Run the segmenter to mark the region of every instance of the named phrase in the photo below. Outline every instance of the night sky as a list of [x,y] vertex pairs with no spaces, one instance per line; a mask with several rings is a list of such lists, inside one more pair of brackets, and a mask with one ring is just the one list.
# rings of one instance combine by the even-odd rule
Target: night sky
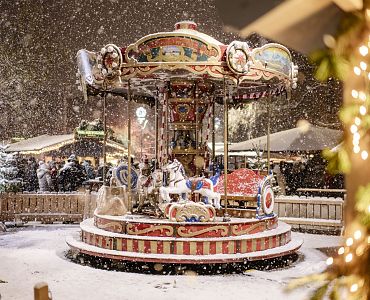
[[[178,1],[168,0],[148,1],[116,0],[96,1],[64,0],[60,1],[26,0],[12,1],[0,0],[0,7],[0,78],[0,138],[5,139],[16,136],[32,136],[44,133],[54,134],[72,131],[82,118],[91,120],[101,115],[101,101],[99,97],[91,98],[86,104],[75,83],[76,64],[75,55],[79,49],[97,50],[109,42],[121,46],[125,46],[150,33],[173,30],[176,22],[183,20],[192,20],[196,22],[200,31],[210,35],[226,44],[237,38],[235,34],[223,32],[223,25],[213,1]],[[316,82],[312,79],[313,68],[307,64],[306,58],[296,54],[297,61],[304,73],[300,76],[300,87],[291,101],[296,101],[293,108],[275,106],[273,131],[293,127],[298,119],[305,118],[312,122],[316,120],[322,123],[337,123],[336,113],[339,107],[341,90],[337,82],[333,81],[323,85]],[[119,131],[124,129],[126,117],[126,105],[122,99],[111,98],[108,105],[109,114],[108,123],[114,126]],[[246,124],[234,138],[243,140],[248,130],[256,135],[264,133],[261,126],[267,116],[260,116],[255,124]],[[256,45],[261,42],[261,38],[255,38]],[[318,105],[324,109],[317,109]]]

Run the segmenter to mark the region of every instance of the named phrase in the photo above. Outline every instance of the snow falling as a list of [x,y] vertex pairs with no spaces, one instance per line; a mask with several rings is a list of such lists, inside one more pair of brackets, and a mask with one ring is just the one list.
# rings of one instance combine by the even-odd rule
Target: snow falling
[[[89,160],[80,165],[72,152],[61,159],[53,162],[56,173],[69,167],[69,173],[64,176],[67,183],[59,184],[56,174],[43,182],[39,179],[54,166],[27,156],[19,164],[13,154],[5,152],[8,143],[42,135],[71,135],[83,127],[88,129],[94,122],[102,125],[104,100],[100,95],[89,96],[87,102],[78,88],[76,56],[78,50],[98,51],[109,42],[124,48],[150,33],[173,31],[175,22],[190,20],[198,24],[198,30],[220,41],[226,45],[235,40],[246,41],[252,47],[259,47],[273,41],[254,33],[244,40],[235,32],[225,29],[214,1],[144,0],[63,0],[59,1],[37,0],[6,1],[2,0],[0,7],[0,193],[11,192],[37,193],[47,197],[48,193],[76,193],[88,181],[93,186],[95,180],[103,182],[108,168],[97,165],[93,168]],[[310,227],[304,232],[292,231],[292,239],[304,239],[303,246],[298,253],[284,258],[264,262],[210,266],[184,266],[142,263],[115,264],[107,259],[92,260],[82,255],[75,255],[65,242],[68,236],[80,237],[80,226],[65,219],[45,225],[40,222],[0,221],[0,299],[33,299],[32,289],[35,283],[46,281],[54,299],[250,299],[303,299],[314,289],[313,284],[289,293],[284,290],[292,279],[324,271],[326,257],[343,244],[338,228],[318,232]],[[299,66],[298,85],[288,101],[286,96],[275,97],[270,104],[265,97],[252,103],[232,107],[228,113],[229,118],[228,137],[230,143],[237,143],[267,134],[267,123],[273,133],[309,124],[341,130],[338,113],[342,100],[342,87],[339,81],[332,78],[325,82],[314,80],[314,68],[307,57],[290,48],[294,63]],[[277,195],[303,201],[329,199],[327,194],[298,192],[301,187],[343,189],[343,175],[330,176],[326,171],[325,162],[318,151],[314,153],[298,151],[299,163],[295,157],[283,158],[287,153],[279,152],[275,158],[273,188]],[[153,152],[156,137],[154,108],[141,103],[132,103],[131,111],[143,105],[147,111],[145,125],[135,118],[131,125],[132,147],[138,159],[133,160],[135,167],[144,162],[143,153]],[[108,93],[106,100],[106,123],[112,130],[112,141],[128,146],[128,111],[126,99]],[[267,173],[266,147],[261,148],[256,144],[253,154],[243,154],[243,159],[230,157],[229,170],[233,171],[241,167],[255,169],[259,177],[261,168]],[[215,142],[222,143],[224,139],[224,113],[222,105],[216,105]],[[219,146],[218,161],[212,162],[212,172],[225,169]],[[333,194],[330,199],[342,203],[343,192]],[[33,178],[25,182],[31,167]],[[0,213],[6,208],[0,200]],[[21,179],[22,162],[26,168]],[[204,133],[210,124],[202,124]],[[247,208],[233,202],[231,206]],[[155,162],[149,166],[155,169]]]
[[[81,120],[91,116],[98,117],[102,115],[100,97],[91,97],[88,103],[84,103],[82,96],[76,87],[75,80],[76,67],[75,56],[79,49],[95,50],[110,42],[123,47],[150,33],[173,30],[175,22],[189,19],[197,22],[199,30],[226,44],[239,37],[235,34],[225,33],[214,3],[210,1],[114,1],[77,1],[67,0],[55,2],[23,0],[13,2],[1,1],[0,6],[0,24],[2,31],[0,38],[1,51],[0,84],[0,130],[2,139],[13,137],[27,137],[45,133],[57,134],[71,131]],[[312,78],[313,69],[302,55],[293,52],[294,59],[300,69],[299,86],[288,103],[283,99],[275,101],[272,108],[272,132],[294,127],[299,119],[305,119],[318,126],[329,126],[338,130],[339,122],[337,116],[340,100],[341,87],[334,79],[326,83],[319,83]],[[233,142],[265,134],[267,114],[265,103],[261,103],[245,107],[239,112],[232,112],[230,137]],[[123,131],[124,125],[125,106],[120,98],[115,97],[108,102],[109,116],[107,121],[119,131]],[[254,46],[265,44],[268,40],[253,34],[248,40]]]

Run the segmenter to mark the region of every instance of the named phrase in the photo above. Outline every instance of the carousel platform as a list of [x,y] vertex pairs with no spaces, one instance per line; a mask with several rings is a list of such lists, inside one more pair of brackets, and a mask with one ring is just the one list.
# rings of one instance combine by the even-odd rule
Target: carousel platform
[[81,230],[80,238],[68,237],[66,241],[73,251],[97,257],[101,257],[124,261],[190,264],[206,264],[251,261],[284,256],[297,251],[302,244],[302,240],[291,240],[291,226],[277,220],[277,215],[262,219],[252,219],[234,218],[224,223],[220,217],[211,222],[174,222],[164,219],[158,219],[140,215],[129,215],[120,217],[103,215],[95,215],[93,219],[87,219],[80,224]]

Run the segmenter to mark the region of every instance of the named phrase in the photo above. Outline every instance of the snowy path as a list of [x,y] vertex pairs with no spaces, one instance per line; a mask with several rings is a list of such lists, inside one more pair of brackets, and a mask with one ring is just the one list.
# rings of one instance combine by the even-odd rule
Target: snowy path
[[310,289],[306,288],[286,295],[283,290],[290,279],[322,270],[324,266],[325,255],[314,248],[338,246],[341,242],[341,238],[336,236],[329,236],[293,233],[293,238],[298,237],[303,238],[305,242],[300,252],[305,257],[288,268],[270,271],[249,270],[245,274],[231,275],[197,276],[173,275],[152,275],[110,271],[80,265],[70,262],[64,257],[64,253],[68,248],[65,242],[65,237],[71,234],[76,234],[79,229],[78,225],[38,225],[16,230],[12,232],[0,233],[0,299],[5,300],[17,299],[22,300],[33,299],[33,285],[38,282],[45,281],[49,284],[54,300],[86,299],[90,300],[103,299],[131,299],[135,300],[146,299],[176,300],[203,299],[281,299],[303,299]]

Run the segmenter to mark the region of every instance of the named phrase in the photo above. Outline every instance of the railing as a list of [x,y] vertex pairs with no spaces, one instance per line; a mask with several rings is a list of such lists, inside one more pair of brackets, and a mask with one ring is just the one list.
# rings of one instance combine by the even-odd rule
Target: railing
[[[85,192],[87,193],[41,194],[0,194],[0,222],[11,221],[40,221],[46,223],[51,223],[55,221],[64,222],[79,222],[84,219],[92,217],[96,206],[97,193]],[[340,232],[343,226],[343,210],[344,200],[340,198],[316,197],[280,196],[275,198],[275,207],[274,211],[278,214],[280,220],[291,224],[294,228],[306,230],[319,230]],[[251,218],[255,216],[255,209],[247,209],[242,205],[238,207],[229,209],[229,213],[235,217],[246,217]],[[252,200],[248,199],[243,200],[248,203]],[[233,199],[238,202],[242,201],[239,199]]]
[[87,205],[84,203],[91,200],[89,194],[81,193],[46,194],[10,193],[2,193],[0,196],[0,221],[4,222],[7,221],[40,221],[46,223],[51,223],[55,221],[70,222],[79,222],[83,220],[84,216],[91,214],[87,210],[91,204]]
[[275,211],[278,215],[279,219],[290,224],[295,228],[310,230],[326,230],[341,231],[343,226],[343,211],[344,201],[342,198],[324,197],[308,197],[286,196],[275,197]]

